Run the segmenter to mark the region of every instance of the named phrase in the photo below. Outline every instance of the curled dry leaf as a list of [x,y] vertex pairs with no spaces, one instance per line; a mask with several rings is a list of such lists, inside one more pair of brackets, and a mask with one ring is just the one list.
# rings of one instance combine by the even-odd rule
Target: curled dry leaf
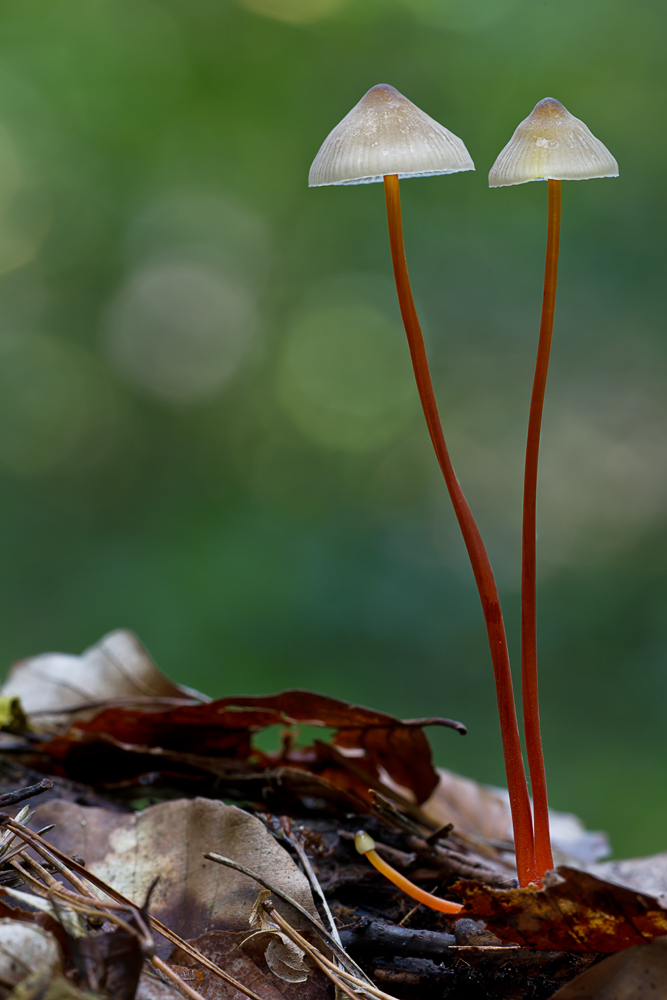
[[[125,814],[55,800],[37,808],[33,825],[57,824],[48,837],[62,852],[84,856],[88,869],[140,907],[155,876],[161,876],[151,899],[150,913],[184,938],[192,939],[212,930],[245,931],[257,894],[257,884],[252,879],[203,859],[205,851],[218,850],[276,882],[317,919],[308,882],[284,849],[274,839],[259,820],[240,809],[216,801],[200,799],[168,801],[137,813]],[[170,945],[158,942],[158,955],[167,957]]]
[[269,919],[262,906],[263,902],[271,897],[269,890],[261,890],[253,906],[249,921],[253,933],[243,942],[246,946],[251,939],[256,942],[265,937],[264,958],[270,970],[281,979],[287,982],[305,982],[311,971],[305,960],[305,953],[281,931],[277,924]]
[[62,965],[59,945],[53,935],[34,924],[5,918],[0,920],[0,975],[3,979],[16,983],[20,982],[33,973],[52,976],[61,969]]
[[650,1000],[667,996],[667,937],[661,937],[648,944],[634,946],[610,957],[582,973],[552,996],[552,1000]]
[[92,707],[105,702],[130,699],[152,699],[156,698],[208,700],[205,696],[173,683],[159,670],[135,635],[125,629],[109,633],[80,656],[57,653],[47,653],[19,661],[11,667],[2,689],[2,698],[19,698],[23,710],[30,718],[31,723],[43,729],[67,726],[74,712],[88,709],[89,716]]
[[586,872],[561,866],[556,872],[547,873],[543,890],[519,889],[502,890],[474,882],[458,882],[451,890],[461,896],[466,904],[463,915],[483,919],[489,929],[504,942],[513,942],[527,948],[562,951],[611,953],[667,935],[667,911],[656,898],[600,879]]

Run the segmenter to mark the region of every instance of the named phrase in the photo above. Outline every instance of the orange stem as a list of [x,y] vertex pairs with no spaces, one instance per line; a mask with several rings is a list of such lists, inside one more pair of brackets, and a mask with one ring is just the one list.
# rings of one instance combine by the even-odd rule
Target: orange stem
[[546,780],[539,719],[536,638],[536,509],[538,460],[544,397],[548,371],[556,297],[560,226],[561,181],[549,179],[548,184],[548,224],[543,303],[535,373],[529,414],[524,483],[522,547],[522,605],[521,638],[522,694],[525,740],[533,797],[536,860],[539,876],[553,867],[549,825]]
[[392,259],[399,303],[409,346],[418,392],[431,439],[455,512],[471,563],[481,602],[487,630],[495,681],[503,750],[513,824],[518,876],[521,887],[537,880],[531,812],[517,722],[507,642],[498,592],[489,559],[477,526],[454,471],[445,441],[436,404],[424,342],[411,290],[404,250],[398,175],[386,175],[384,181]]
[[400,873],[380,857],[373,848],[364,853],[374,867],[399,888],[408,895],[423,904],[438,911],[451,914],[458,913],[463,909],[462,904],[457,903],[443,899],[421,889]]

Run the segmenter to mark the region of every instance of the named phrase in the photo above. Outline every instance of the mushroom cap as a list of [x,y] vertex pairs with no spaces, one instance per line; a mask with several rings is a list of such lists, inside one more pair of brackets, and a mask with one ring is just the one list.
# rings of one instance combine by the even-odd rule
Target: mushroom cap
[[576,180],[619,176],[618,164],[602,142],[597,139],[583,122],[571,115],[560,102],[552,98],[545,98],[537,104],[529,116],[518,126],[509,142],[498,156],[489,174],[489,186],[494,187],[515,185],[535,180]]
[[359,102],[326,138],[314,160],[309,173],[309,187],[380,182],[386,174],[397,174],[401,178],[451,173],[475,169],[467,149],[461,140],[427,115],[390,85],[380,84],[370,89]]

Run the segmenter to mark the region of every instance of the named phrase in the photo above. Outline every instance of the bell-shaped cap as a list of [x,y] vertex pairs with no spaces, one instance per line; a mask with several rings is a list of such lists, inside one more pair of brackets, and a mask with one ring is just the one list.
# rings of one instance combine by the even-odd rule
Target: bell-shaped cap
[[560,102],[552,98],[545,98],[537,104],[531,113],[516,129],[511,139],[498,156],[489,174],[489,186],[494,187],[515,185],[535,180],[576,180],[619,176],[618,164],[602,142],[597,139],[583,122],[571,115]]
[[309,187],[380,182],[385,175],[396,174],[401,178],[451,173],[475,169],[467,149],[461,140],[427,115],[390,85],[380,84],[372,88],[326,138],[313,162],[309,174]]

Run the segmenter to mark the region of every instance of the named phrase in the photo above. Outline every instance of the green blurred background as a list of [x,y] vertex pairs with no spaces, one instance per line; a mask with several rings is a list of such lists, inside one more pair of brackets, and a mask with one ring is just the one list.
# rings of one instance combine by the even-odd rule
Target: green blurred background
[[541,300],[547,193],[543,183],[488,191],[485,174],[514,129],[544,95],[557,97],[609,147],[620,163],[620,179],[564,184],[562,254],[553,359],[545,413],[539,506],[539,624],[543,727],[552,804],[610,832],[617,856],[667,849],[667,448],[667,341],[664,328],[667,7],[655,0],[77,0],[5,0],[0,7],[0,644],[2,662],[48,650],[78,652],[115,627],[133,627],[170,676],[219,696],[307,686],[406,716],[445,714],[467,722],[470,734],[433,733],[438,762],[484,781],[504,783],[485,630],[472,578],[418,408],[393,289],[381,186],[307,190],[307,168],[328,132],[375,82],[389,82],[467,142],[478,173],[407,181],[402,186],[408,257],[452,455],[497,570],[515,662],[517,658],[519,551],[522,452]]

